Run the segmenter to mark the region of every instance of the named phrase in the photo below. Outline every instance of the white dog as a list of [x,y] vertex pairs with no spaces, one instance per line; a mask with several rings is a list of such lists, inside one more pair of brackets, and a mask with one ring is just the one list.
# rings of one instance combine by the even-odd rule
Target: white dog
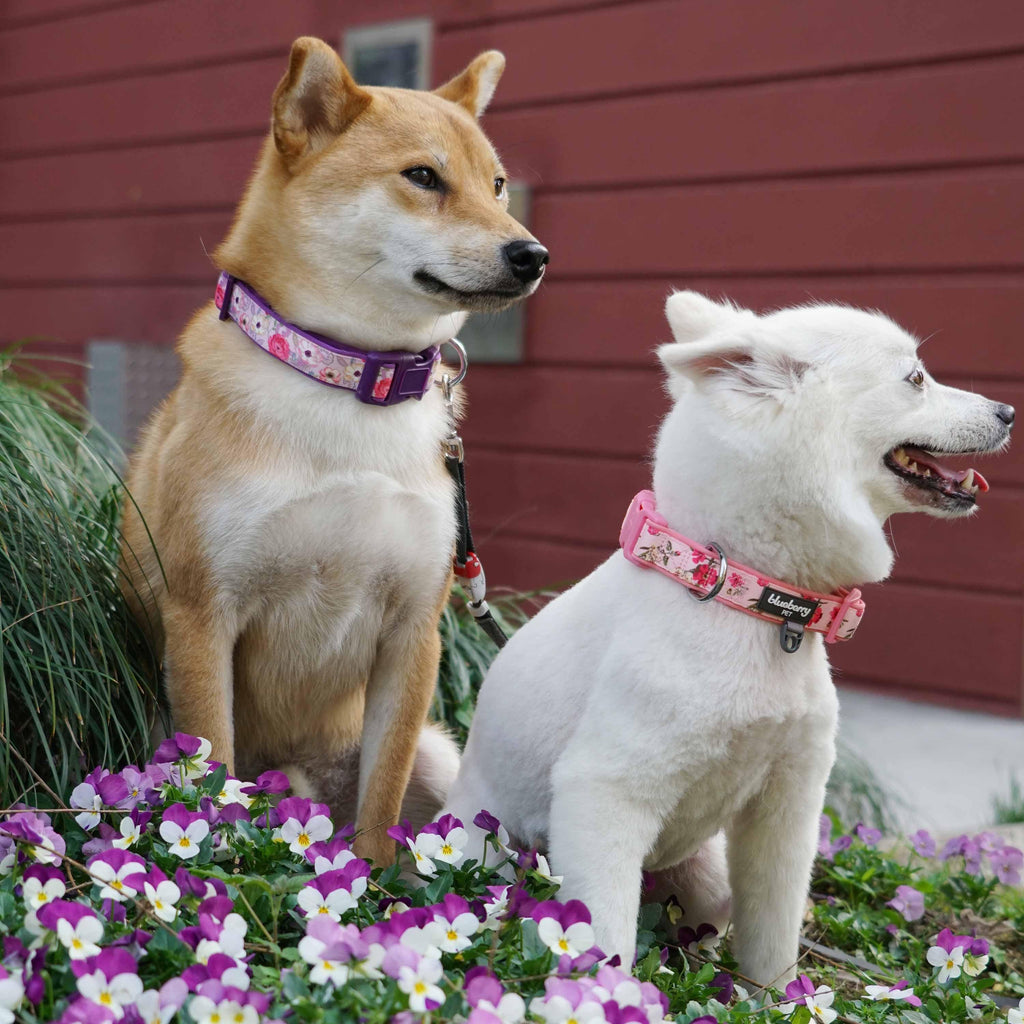
[[[922,511],[947,518],[968,515],[987,484],[975,471],[943,468],[932,453],[960,454],[995,450],[1007,442],[1014,409],[935,382],[923,369],[912,338],[884,316],[830,304],[789,309],[763,316],[684,291],[670,296],[665,310],[677,341],[658,350],[676,403],[660,429],[654,464],[654,494],[639,495],[624,526],[622,550],[537,615],[499,655],[484,684],[449,809],[468,822],[482,807],[495,814],[518,840],[549,850],[552,869],[564,875],[562,896],[587,902],[600,948],[632,963],[643,868],[677,891],[690,919],[723,925],[731,910],[741,973],[766,985],[792,979],[826,780],[834,760],[837,703],[823,640],[849,639],[864,607],[852,585],[885,578],[893,561],[882,525],[895,512]],[[695,538],[695,555],[671,531]],[[693,601],[720,583],[717,600]],[[713,540],[731,565],[723,569]]]

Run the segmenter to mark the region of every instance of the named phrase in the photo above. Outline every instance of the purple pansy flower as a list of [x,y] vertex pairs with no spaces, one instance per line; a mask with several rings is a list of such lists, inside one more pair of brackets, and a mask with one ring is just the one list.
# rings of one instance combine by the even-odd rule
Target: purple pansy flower
[[370,873],[370,866],[365,860],[353,859],[342,869],[328,871],[319,875],[300,890],[297,897],[298,905],[307,916],[326,915],[337,921],[346,912],[356,907],[360,898],[366,891]]
[[866,985],[865,991],[869,999],[875,1001],[887,1001],[902,1002],[915,1007],[920,1007],[922,1002],[909,987],[906,980],[902,980],[893,986],[879,985]]
[[818,852],[824,859],[832,861],[836,853],[843,851],[849,848],[852,843],[852,836],[843,835],[831,842],[832,821],[828,816],[823,814],[820,819]]
[[110,849],[94,856],[87,862],[86,866],[92,877],[95,884],[100,887],[99,898],[124,902],[130,893],[126,891],[125,882],[128,876],[135,873],[145,873],[147,869],[146,861],[140,856],[124,849]]
[[280,826],[277,835],[281,840],[289,844],[290,851],[301,856],[313,843],[326,841],[333,833],[333,824],[330,819],[330,811],[326,804],[315,803],[307,798],[291,797],[281,800],[277,806],[276,811]]
[[153,756],[153,762],[157,764],[166,764],[193,757],[199,753],[202,743],[201,738],[181,732],[176,732],[174,737],[165,739],[157,748]]
[[85,970],[77,977],[77,987],[80,994],[91,1002],[114,1009],[116,1018],[123,1016],[125,1007],[133,1004],[142,993],[144,987],[137,973],[137,962],[126,950],[114,947],[105,949],[84,964]]
[[200,854],[200,844],[209,834],[209,823],[202,814],[190,812],[183,803],[177,803],[165,809],[159,831],[161,838],[168,844],[169,852],[182,859],[192,859]]
[[802,1004],[811,1010],[812,1019],[823,1024],[832,1024],[838,1015],[831,1007],[835,993],[827,986],[820,986],[816,988],[806,975],[799,975],[797,979],[788,984],[785,989],[786,998],[794,1001],[787,1005],[781,1005],[777,1008],[786,1015],[791,1015],[795,1007]]
[[595,940],[589,911],[582,901],[571,900],[564,904],[556,900],[540,902],[533,908],[531,916],[537,923],[538,937],[557,956],[566,955],[574,959],[581,956],[594,946]]
[[336,835],[327,842],[318,842],[311,845],[305,852],[305,859],[314,866],[314,871],[319,875],[329,871],[340,870],[355,858],[349,843],[343,836]]
[[949,839],[939,856],[943,862],[954,856],[962,856],[964,860],[964,869],[967,874],[976,875],[980,873],[982,852],[980,844],[965,834]]
[[21,841],[29,855],[38,862],[46,864],[59,864],[66,850],[65,840],[52,826],[49,816],[44,813],[23,810],[19,810],[0,823],[0,833]]
[[901,885],[896,888],[894,898],[885,904],[899,912],[907,922],[917,920],[924,916],[924,894],[911,886]]
[[918,855],[928,858],[934,857],[936,850],[936,844],[934,839],[928,831],[924,829],[919,829],[909,837],[915,851]]
[[285,773],[273,770],[261,773],[253,783],[247,783],[241,786],[241,792],[252,797],[259,795],[273,795],[287,791],[290,787],[289,779]]
[[499,821],[494,815],[487,811],[482,809],[473,819],[473,824],[480,828],[486,832],[496,834],[501,826]]
[[243,991],[248,990],[251,980],[246,966],[240,965],[232,956],[218,952],[210,955],[205,964],[195,964],[186,969],[181,976],[190,991],[197,991],[202,983],[212,979],[223,984]]
[[878,829],[868,826],[859,822],[855,829],[856,836],[867,846],[872,847],[876,845],[882,836],[882,832]]
[[682,927],[678,933],[678,939],[679,945],[689,952],[694,954],[704,952],[709,953],[715,950],[720,943],[721,939],[716,928],[708,923],[701,923],[696,930],[687,926]]
[[709,989],[718,989],[718,993],[715,997],[717,1001],[723,1004],[729,1003],[733,997],[735,985],[732,975],[726,972],[719,972],[714,975],[708,983]]
[[1022,869],[1024,865],[1024,853],[1016,847],[1006,845],[1000,848],[992,850],[989,854],[990,864],[1000,883],[1011,886],[1017,886],[1021,885]]
[[96,768],[71,793],[69,804],[72,808],[82,809],[83,813],[76,816],[75,820],[83,829],[90,830],[96,827],[101,821],[99,810],[104,807],[115,807],[128,799],[129,791],[127,784],[120,775],[113,774],[102,768]]

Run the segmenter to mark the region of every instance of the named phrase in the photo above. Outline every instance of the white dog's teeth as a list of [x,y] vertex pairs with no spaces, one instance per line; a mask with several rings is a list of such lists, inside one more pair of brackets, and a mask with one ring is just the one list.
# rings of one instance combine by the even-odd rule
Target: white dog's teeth
[[978,488],[974,484],[974,473],[973,469],[969,469],[965,477],[961,482],[962,487],[976,494]]
[[926,479],[927,478],[931,476],[931,470],[926,467],[923,471],[923,475]]
[[916,462],[911,460],[906,463],[908,469],[912,472],[916,473],[919,471]]
[[907,466],[909,461],[907,454],[901,447],[894,452],[894,458],[900,465]]

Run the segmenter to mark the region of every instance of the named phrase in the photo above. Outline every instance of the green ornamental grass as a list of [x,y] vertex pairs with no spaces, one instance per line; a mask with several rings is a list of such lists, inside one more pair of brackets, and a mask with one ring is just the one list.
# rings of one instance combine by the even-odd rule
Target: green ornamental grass
[[119,509],[121,482],[114,468],[121,458],[114,443],[93,426],[79,427],[88,418],[66,390],[21,365],[14,374],[15,359],[0,360],[0,807],[30,796],[39,801],[39,778],[57,792],[66,793],[86,771],[100,763],[124,763],[145,759],[158,679],[157,659],[130,614],[118,587]]

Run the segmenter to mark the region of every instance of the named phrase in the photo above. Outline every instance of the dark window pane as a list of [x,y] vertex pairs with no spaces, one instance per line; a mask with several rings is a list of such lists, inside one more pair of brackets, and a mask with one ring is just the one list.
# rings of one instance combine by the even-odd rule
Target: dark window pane
[[417,72],[419,61],[419,43],[415,41],[410,42],[377,46],[360,46],[356,52],[353,71],[356,81],[363,85],[380,86],[394,86],[411,89],[417,87]]

